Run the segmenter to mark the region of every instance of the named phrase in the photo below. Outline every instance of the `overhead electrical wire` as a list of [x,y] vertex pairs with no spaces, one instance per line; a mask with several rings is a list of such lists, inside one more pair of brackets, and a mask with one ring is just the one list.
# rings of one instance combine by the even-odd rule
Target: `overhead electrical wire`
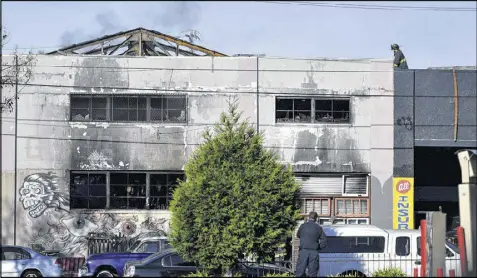
[[256,2],[271,4],[294,5],[313,6],[317,7],[336,8],[353,9],[376,10],[383,10],[400,11],[404,10],[413,11],[435,11],[458,12],[476,12],[477,8],[459,7],[443,7],[421,6],[412,6],[394,5],[356,4],[334,3],[321,2],[303,1],[253,1]]

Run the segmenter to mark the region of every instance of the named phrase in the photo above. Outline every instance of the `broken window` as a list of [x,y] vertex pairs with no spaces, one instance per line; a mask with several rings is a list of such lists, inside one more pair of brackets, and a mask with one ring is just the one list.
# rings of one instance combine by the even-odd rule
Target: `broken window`
[[178,184],[178,180],[184,180],[184,174],[150,174],[150,200],[149,205],[150,209],[160,209],[164,210],[168,209],[170,201],[172,200],[173,193]]
[[106,174],[102,173],[74,173],[71,175],[70,188],[70,204],[71,208],[92,209],[104,209],[106,206],[106,200],[107,196],[106,191]]
[[146,173],[110,173],[110,204],[109,208],[114,209],[144,209],[146,202]]
[[[158,209],[167,210],[172,199],[174,191],[178,184],[178,180],[184,180],[184,173],[155,173],[119,172],[71,172],[70,177],[70,209]],[[149,179],[149,187],[146,180]]]
[[315,122],[322,123],[332,123],[330,122],[339,123],[349,123],[350,103],[349,99],[315,99]]
[[[152,97],[146,96],[103,96],[71,95],[71,121],[107,121],[109,120],[119,122],[145,122],[149,120],[159,122],[181,123],[186,122],[186,115],[187,103],[185,95],[157,96]],[[150,103],[148,108],[148,100]]]
[[128,96],[122,97],[124,96],[118,97],[114,96],[112,103],[112,121],[124,121],[135,122],[140,121],[142,122],[147,121],[147,97]]
[[311,103],[312,105],[311,99],[301,99],[297,98],[293,99],[287,98],[276,98],[276,122],[292,122],[311,123],[312,110]]
[[162,96],[160,97],[155,97],[151,98],[150,102],[151,110],[151,121],[168,122],[186,122],[186,96]]
[[77,96],[71,96],[70,102],[71,112],[71,121],[104,121],[108,120],[108,98],[100,96],[89,96],[79,95]]

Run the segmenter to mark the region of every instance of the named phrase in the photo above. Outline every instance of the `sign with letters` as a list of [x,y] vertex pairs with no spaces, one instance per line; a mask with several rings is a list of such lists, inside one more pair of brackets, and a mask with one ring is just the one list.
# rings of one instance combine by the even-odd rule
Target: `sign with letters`
[[393,180],[393,229],[403,230],[410,229],[414,229],[414,178],[404,177],[395,177]]

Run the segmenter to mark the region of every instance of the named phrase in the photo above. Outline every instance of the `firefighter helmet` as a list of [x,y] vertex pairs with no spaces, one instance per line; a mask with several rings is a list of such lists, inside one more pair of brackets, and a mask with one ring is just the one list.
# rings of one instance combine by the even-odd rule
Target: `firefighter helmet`
[[391,50],[399,50],[399,45],[397,44],[392,44],[391,46]]

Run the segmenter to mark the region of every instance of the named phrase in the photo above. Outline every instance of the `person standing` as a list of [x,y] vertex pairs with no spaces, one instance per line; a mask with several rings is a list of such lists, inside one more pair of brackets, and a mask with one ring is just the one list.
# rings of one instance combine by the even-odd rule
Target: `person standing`
[[308,268],[308,277],[317,277],[319,270],[319,251],[325,248],[327,244],[327,238],[321,226],[317,223],[318,215],[316,212],[310,212],[308,216],[308,220],[299,227],[297,234],[297,236],[300,240],[298,259],[296,270],[296,277],[303,277],[307,268]]
[[394,57],[393,66],[394,68],[403,69],[408,69],[408,67],[406,59],[403,53],[400,49],[399,45],[395,44],[391,44],[391,49],[394,53]]

